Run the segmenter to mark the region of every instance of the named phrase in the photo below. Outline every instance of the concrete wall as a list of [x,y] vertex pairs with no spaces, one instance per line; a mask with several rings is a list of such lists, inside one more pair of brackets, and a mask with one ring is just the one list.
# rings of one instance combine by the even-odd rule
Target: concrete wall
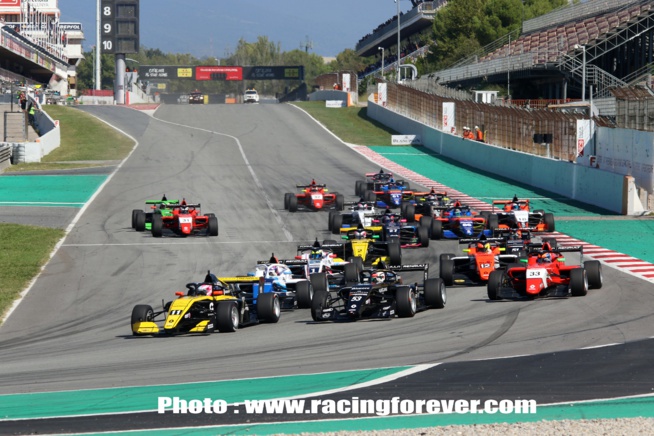
[[40,111],[35,113],[35,119],[41,135],[35,142],[27,142],[19,145],[24,150],[24,157],[21,163],[41,162],[41,158],[60,146],[61,142],[60,126],[46,112]]
[[491,145],[463,139],[459,136],[445,133],[413,120],[408,119],[388,109],[376,104],[369,98],[367,116],[403,134],[415,134],[420,135],[425,146],[435,152],[473,167],[505,177],[509,179],[592,205],[598,206],[617,213],[623,213],[624,182],[625,176],[599,169],[586,167],[569,162],[545,158],[505,149]]

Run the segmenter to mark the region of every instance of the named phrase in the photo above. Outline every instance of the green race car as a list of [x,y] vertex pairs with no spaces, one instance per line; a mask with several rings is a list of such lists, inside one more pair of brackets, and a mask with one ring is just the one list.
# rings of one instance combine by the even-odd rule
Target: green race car
[[134,209],[132,212],[132,227],[137,231],[151,230],[152,224],[152,218],[154,214],[160,214],[163,216],[173,216],[173,209],[163,207],[161,205],[178,204],[180,200],[168,200],[164,194],[161,200],[147,200],[145,203],[150,206],[151,212],[146,212],[139,209]]

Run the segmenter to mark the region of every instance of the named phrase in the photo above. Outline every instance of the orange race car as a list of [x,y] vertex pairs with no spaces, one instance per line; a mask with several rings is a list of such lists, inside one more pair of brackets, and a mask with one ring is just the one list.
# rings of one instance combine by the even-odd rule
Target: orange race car
[[[515,196],[510,200],[494,200],[492,203],[493,209],[488,221],[488,227],[492,229],[530,229],[537,232],[551,232],[555,231],[555,223],[553,213],[546,213],[542,210],[531,211],[530,208],[529,200],[520,200]],[[496,205],[500,205],[502,210],[496,210]]]

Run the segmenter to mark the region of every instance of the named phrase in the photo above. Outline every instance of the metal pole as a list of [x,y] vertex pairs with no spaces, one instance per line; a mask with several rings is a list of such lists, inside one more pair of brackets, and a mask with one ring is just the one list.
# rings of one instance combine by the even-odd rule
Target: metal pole
[[401,59],[400,35],[400,27],[401,29],[400,20],[400,9],[399,0],[395,0],[395,1],[397,5],[397,54],[398,58],[397,63],[397,83],[400,83],[401,77],[400,71]]
[[507,101],[511,102],[510,101],[510,62],[511,46],[510,48],[511,41],[511,37],[509,33],[508,38],[508,48],[509,46],[507,57]]
[[96,23],[96,42],[95,65],[95,89],[100,91],[101,87],[101,0],[97,0]]
[[584,44],[582,47],[582,65],[583,63],[582,72],[582,101],[585,102],[586,80],[586,48]]
[[116,102],[116,104],[125,104],[125,54],[116,54],[115,57],[116,72],[115,89],[114,93]]
[[382,47],[378,47],[378,49],[382,51],[382,56],[381,71],[381,75],[383,79],[384,73],[384,50],[386,50]]

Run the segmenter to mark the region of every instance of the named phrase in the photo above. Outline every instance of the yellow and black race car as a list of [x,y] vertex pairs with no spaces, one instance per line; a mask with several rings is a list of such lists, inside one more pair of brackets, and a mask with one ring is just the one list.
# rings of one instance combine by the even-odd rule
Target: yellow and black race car
[[277,293],[265,293],[253,295],[252,286],[245,286],[250,282],[260,280],[257,278],[247,277],[219,279],[209,272],[202,283],[190,283],[186,285],[188,291],[175,293],[179,298],[163,305],[163,310],[155,312],[150,305],[136,305],[133,309],[131,319],[131,328],[134,336],[163,334],[172,335],[190,333],[233,332],[239,328],[264,322],[275,323],[280,319],[281,307]]

